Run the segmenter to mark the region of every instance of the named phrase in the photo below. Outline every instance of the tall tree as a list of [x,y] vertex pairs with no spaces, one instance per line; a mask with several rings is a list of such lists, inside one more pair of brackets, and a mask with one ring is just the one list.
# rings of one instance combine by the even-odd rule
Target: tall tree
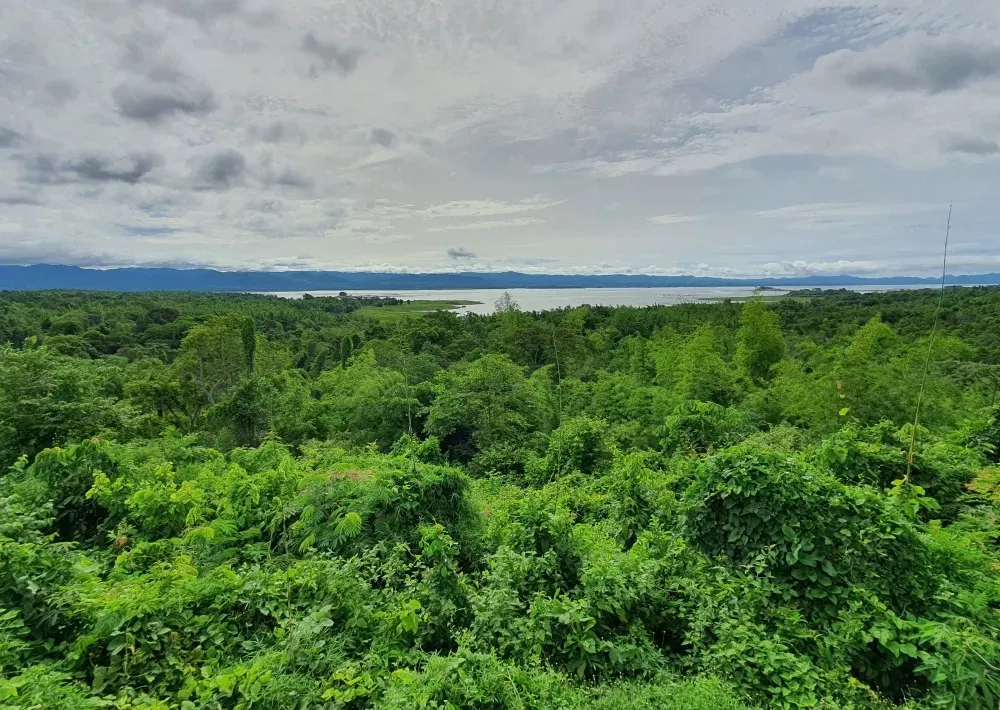
[[206,405],[211,406],[248,371],[247,351],[243,339],[242,329],[233,318],[217,317],[191,329],[182,341],[180,352],[174,364],[180,378],[192,382]]
[[496,444],[517,444],[543,421],[538,389],[530,383],[522,368],[505,356],[490,354],[470,363],[441,373],[438,379],[437,396],[429,410],[425,427],[428,433],[439,437],[448,446],[448,437],[465,458]]
[[0,346],[0,472],[23,454],[32,457],[44,448],[92,436],[106,429],[123,432],[130,426],[132,411],[127,405],[115,403],[121,395],[121,386],[124,373],[120,362],[66,357],[31,344],[21,351]]
[[245,447],[258,447],[270,430],[272,421],[278,402],[278,392],[268,378],[257,376],[245,376],[231,390],[226,398],[209,411],[209,421],[214,421],[226,435],[221,443]]
[[776,313],[769,311],[761,299],[757,296],[744,304],[741,312],[736,355],[736,364],[741,371],[755,380],[760,381],[768,378],[771,367],[782,359],[785,353],[785,344]]
[[254,375],[257,343],[257,333],[255,324],[253,318],[249,317],[244,318],[241,324],[241,337],[244,351],[244,355],[247,363],[247,372],[251,377]]
[[315,383],[322,396],[322,403],[330,428],[341,433],[351,442],[360,445],[376,442],[386,451],[403,434],[411,430],[412,415],[422,407],[415,389],[409,386],[403,373],[376,366],[374,351],[364,349],[350,361],[349,366],[324,372]]
[[717,346],[713,327],[704,324],[696,330],[683,346],[678,366],[678,376],[674,394],[681,400],[697,400],[727,405],[735,398],[735,385],[732,371],[721,355]]
[[202,406],[213,407],[245,376],[269,376],[286,369],[289,359],[288,353],[259,334],[251,320],[238,316],[220,316],[208,320],[203,324],[192,328],[183,340],[174,368],[179,380],[192,386]]
[[505,314],[520,311],[520,307],[509,292],[510,291],[505,290],[501,297],[496,301],[494,307],[497,314]]

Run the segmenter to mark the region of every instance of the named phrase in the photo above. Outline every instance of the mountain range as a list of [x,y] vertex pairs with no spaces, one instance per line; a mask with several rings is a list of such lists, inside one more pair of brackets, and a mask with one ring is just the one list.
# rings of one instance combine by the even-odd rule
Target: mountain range
[[[720,286],[773,287],[807,286],[819,287],[881,285],[933,285],[941,282],[939,277],[893,276],[824,276],[729,278],[682,275],[675,276],[620,274],[567,275],[508,272],[385,273],[377,272],[295,271],[221,271],[210,269],[192,269],[136,267],[101,269],[64,265],[0,265],[0,290],[39,290],[64,289],[138,292],[145,291],[247,292],[389,290],[548,288],[632,288]],[[1000,273],[973,275],[948,275],[946,283],[956,285],[1000,285]]]

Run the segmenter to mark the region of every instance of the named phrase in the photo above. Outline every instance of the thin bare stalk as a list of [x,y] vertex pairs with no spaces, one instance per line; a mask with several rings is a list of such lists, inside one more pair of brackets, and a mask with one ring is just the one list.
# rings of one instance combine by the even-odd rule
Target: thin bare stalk
[[[555,336],[555,332],[553,331],[552,337],[557,377],[557,416],[558,426],[562,425],[562,383],[557,342]],[[556,454],[556,462],[555,471],[558,472],[561,468],[561,439],[558,443]]]
[[946,282],[948,244],[949,244],[953,205],[949,205],[949,209],[944,246],[941,283],[938,302],[935,312],[924,365],[916,404],[914,420],[910,439],[905,480],[909,482],[913,461],[922,400],[934,343],[939,317],[943,304]]

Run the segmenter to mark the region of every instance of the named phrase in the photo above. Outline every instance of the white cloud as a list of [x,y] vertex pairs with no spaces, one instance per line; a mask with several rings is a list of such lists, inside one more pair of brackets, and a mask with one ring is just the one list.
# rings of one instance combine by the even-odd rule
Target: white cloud
[[545,220],[534,218],[516,218],[505,220],[480,221],[452,224],[446,226],[426,228],[424,231],[433,233],[434,232],[460,231],[471,230],[512,228],[544,224]]
[[802,261],[765,263],[758,267],[755,275],[779,277],[822,275],[863,275],[876,273],[883,269],[885,265],[877,261],[865,260],[859,261],[839,260],[830,262],[814,262]]
[[[570,271],[607,263],[618,270],[743,272],[805,264],[835,268],[933,271],[942,205],[956,199],[956,237],[994,245],[1000,210],[1000,121],[1000,2],[961,0],[946,7],[936,0],[694,0],[687,2],[592,0],[441,0],[432,5],[416,0],[254,0],[209,4],[185,0],[7,0],[0,25],[0,259],[87,263],[178,263],[267,268],[451,269],[455,235],[477,259],[476,266]],[[966,265],[987,267],[987,253],[969,254]]]
[[432,206],[416,211],[415,215],[427,218],[476,217],[514,214],[544,209],[560,204],[560,202],[543,196],[537,196],[513,203],[493,200],[470,200],[454,201]]
[[665,215],[654,216],[647,219],[650,223],[658,225],[664,225],[690,223],[699,221],[701,217],[696,215],[674,214],[667,214]]
[[788,229],[842,229],[846,226],[862,224],[875,221],[938,212],[947,213],[947,206],[920,203],[900,204],[856,203],[812,203],[795,205],[756,212],[757,216],[785,221]]

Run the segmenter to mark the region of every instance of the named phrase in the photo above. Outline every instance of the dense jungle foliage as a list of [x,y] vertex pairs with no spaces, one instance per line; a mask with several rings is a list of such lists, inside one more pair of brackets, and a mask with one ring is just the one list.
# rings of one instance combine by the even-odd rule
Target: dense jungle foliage
[[[864,295],[837,291],[800,299],[637,308],[586,307],[524,314],[508,298],[495,316],[433,314],[387,320],[359,314],[360,299],[187,294],[5,293],[0,301],[0,708],[84,709],[505,708],[997,708],[1000,701],[1000,288],[945,290],[936,338],[930,342],[938,296],[933,290]],[[911,425],[922,386],[919,427]]]

